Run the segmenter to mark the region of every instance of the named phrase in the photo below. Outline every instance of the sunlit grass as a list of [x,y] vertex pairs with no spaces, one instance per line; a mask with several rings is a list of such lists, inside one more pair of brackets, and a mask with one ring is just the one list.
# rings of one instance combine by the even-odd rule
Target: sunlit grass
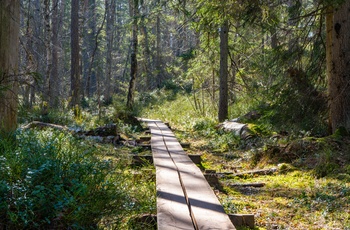
[[[228,180],[224,180],[227,195],[223,194],[220,197],[227,212],[248,213],[255,215],[257,225],[269,229],[274,227],[280,229],[332,229],[336,228],[345,229],[350,227],[349,216],[350,218],[350,184],[340,180],[329,178],[316,179],[311,172],[299,171],[295,171],[285,174],[278,174],[245,178],[236,178]],[[262,182],[266,184],[263,188],[253,188],[229,187],[230,183],[246,183],[248,182]]]
[[[186,95],[177,95],[175,100],[168,101],[164,101],[163,104],[156,104],[147,109],[142,112],[142,116],[148,118],[153,119],[157,119],[161,120],[165,122],[169,122],[174,128],[183,130],[187,130],[193,127],[193,126],[198,118],[205,116],[199,113],[201,112],[196,111],[192,101],[193,100],[190,96]],[[213,114],[206,113],[206,117],[213,118]]]

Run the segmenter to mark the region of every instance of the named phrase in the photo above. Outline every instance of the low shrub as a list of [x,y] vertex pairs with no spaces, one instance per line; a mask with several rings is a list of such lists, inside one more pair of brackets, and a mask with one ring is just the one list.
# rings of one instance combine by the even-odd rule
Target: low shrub
[[121,184],[111,179],[110,173],[115,171],[112,162],[99,159],[96,154],[96,149],[69,134],[65,134],[52,130],[40,131],[26,130],[17,132],[17,139],[14,143],[2,138],[0,142],[1,150],[0,157],[0,229],[57,229],[72,228],[76,229],[91,228],[96,228],[101,218],[111,215],[116,215],[122,208],[124,196]]

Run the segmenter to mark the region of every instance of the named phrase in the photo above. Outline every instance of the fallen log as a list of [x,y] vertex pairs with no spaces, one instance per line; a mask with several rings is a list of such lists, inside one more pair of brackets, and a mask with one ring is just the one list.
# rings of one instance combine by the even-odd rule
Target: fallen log
[[240,172],[223,172],[215,173],[222,176],[229,175],[240,177],[248,175],[267,175],[275,173],[277,170],[277,168],[272,168],[268,169],[263,169],[255,170]]
[[120,144],[121,141],[125,141],[120,135],[117,131],[117,127],[116,124],[110,124],[103,126],[87,131],[86,131],[79,129],[75,129],[65,126],[37,121],[34,121],[21,128],[25,130],[28,129],[39,128],[37,129],[51,128],[56,130],[68,132],[80,138],[91,140],[102,143],[111,143],[115,145]]
[[252,133],[247,124],[240,123],[235,119],[233,120],[226,121],[218,125],[218,128],[223,130],[227,132],[232,132],[235,136],[240,137],[244,139],[250,137]]
[[90,136],[100,136],[104,137],[111,136],[117,136],[118,134],[117,129],[117,125],[115,124],[108,124],[104,126],[98,127],[94,129],[88,131],[84,131],[80,129],[76,129],[70,128],[69,127],[55,124],[42,122],[38,121],[33,121],[22,128],[24,129],[28,129],[37,128],[41,129],[45,128],[49,128],[56,129],[62,131],[68,131],[74,134]]
[[37,128],[41,129],[46,128],[51,128],[63,131],[72,131],[72,130],[65,126],[63,126],[55,124],[48,123],[36,121],[32,121],[34,122],[31,122],[22,128],[24,129],[28,129]]
[[264,187],[265,185],[265,183],[235,183],[233,184],[229,184],[229,186],[234,187]]

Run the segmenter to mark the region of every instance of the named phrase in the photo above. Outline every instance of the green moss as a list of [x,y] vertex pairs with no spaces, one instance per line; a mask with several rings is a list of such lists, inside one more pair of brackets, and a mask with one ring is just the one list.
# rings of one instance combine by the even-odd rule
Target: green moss
[[345,127],[339,127],[334,133],[332,136],[336,138],[339,138],[349,136],[349,133]]
[[248,129],[249,129],[252,135],[259,136],[265,136],[272,135],[272,131],[270,131],[267,127],[262,124],[256,124],[248,123],[250,124],[246,124],[248,125]]

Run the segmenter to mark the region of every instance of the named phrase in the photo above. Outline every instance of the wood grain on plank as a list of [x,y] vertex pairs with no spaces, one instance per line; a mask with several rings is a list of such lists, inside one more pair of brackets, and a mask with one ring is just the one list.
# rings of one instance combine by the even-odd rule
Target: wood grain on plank
[[157,215],[158,229],[194,229],[191,217],[190,218],[188,207],[179,179],[177,169],[170,157],[162,137],[161,132],[156,125],[150,123],[151,131],[152,135],[151,142],[154,164],[156,168],[157,205]]
[[[197,229],[235,229],[235,228],[200,170],[191,160],[185,152],[173,133],[166,125],[161,122],[148,122],[152,135],[151,142],[154,157],[154,163],[156,167],[157,177],[157,188],[160,204],[157,204],[158,208],[158,216],[165,219],[158,219],[158,229],[169,229],[169,225],[165,228],[165,223],[161,222],[166,219],[168,223],[176,220],[169,217],[163,217],[169,215],[175,218],[172,214],[180,207],[168,207],[175,205],[183,205],[183,199],[187,200],[189,206],[188,209],[192,214],[192,221],[194,221]],[[180,223],[185,223],[184,227],[189,224],[187,219],[184,221],[183,217],[179,217]],[[174,188],[181,185],[183,189]],[[167,213],[170,209],[171,213]]]

